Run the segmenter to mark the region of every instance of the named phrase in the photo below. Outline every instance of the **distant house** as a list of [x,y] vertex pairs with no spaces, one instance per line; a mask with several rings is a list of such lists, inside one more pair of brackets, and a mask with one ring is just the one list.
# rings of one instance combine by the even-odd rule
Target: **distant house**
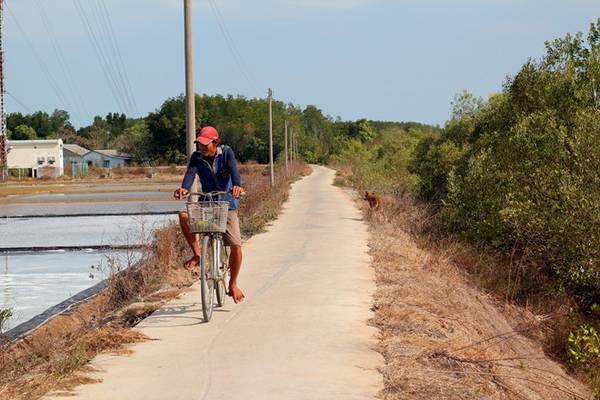
[[88,153],[90,150],[76,144],[63,144],[63,150],[64,160],[65,166],[70,165],[71,161],[84,162],[84,155]]
[[83,156],[91,151],[76,144],[63,144],[64,170],[69,173],[73,176],[78,176],[87,175],[88,169],[88,165]]
[[130,165],[133,158],[130,154],[120,152],[116,150],[91,150],[83,156],[84,160],[87,162],[88,166],[93,166],[105,168],[113,168],[122,166],[126,166]]
[[55,140],[7,140],[7,147],[8,151],[7,162],[8,169],[14,173],[17,171],[20,176],[25,175],[33,177],[58,177],[64,175],[63,152],[63,143],[60,138]]

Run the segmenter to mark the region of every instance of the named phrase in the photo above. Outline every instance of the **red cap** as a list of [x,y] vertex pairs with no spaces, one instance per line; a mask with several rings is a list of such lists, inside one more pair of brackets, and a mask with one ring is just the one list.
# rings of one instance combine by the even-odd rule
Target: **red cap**
[[211,142],[219,139],[219,134],[217,130],[213,127],[211,126],[206,126],[199,131],[196,136],[196,140],[195,143],[198,142],[205,146],[211,143]]

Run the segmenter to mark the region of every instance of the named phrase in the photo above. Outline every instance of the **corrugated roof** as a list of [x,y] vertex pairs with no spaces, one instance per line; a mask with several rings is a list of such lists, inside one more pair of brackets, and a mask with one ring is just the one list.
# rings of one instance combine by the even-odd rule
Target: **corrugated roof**
[[129,159],[133,158],[133,156],[127,153],[120,152],[117,150],[111,149],[107,149],[105,150],[93,150],[93,151],[98,153],[109,157],[113,157]]
[[83,156],[89,152],[90,150],[87,149],[80,146],[76,144],[65,144],[64,143],[63,148],[68,150],[71,152],[80,156]]

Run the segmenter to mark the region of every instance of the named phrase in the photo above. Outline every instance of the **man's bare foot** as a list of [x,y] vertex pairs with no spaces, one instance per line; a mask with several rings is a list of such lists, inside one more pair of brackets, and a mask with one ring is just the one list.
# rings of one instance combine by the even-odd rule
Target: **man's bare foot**
[[183,266],[184,266],[185,269],[189,271],[193,271],[199,264],[200,260],[200,256],[194,255],[194,256],[185,262]]
[[229,286],[228,295],[232,297],[233,300],[236,304],[241,302],[244,300],[245,296],[244,294],[238,286],[234,284],[230,284]]

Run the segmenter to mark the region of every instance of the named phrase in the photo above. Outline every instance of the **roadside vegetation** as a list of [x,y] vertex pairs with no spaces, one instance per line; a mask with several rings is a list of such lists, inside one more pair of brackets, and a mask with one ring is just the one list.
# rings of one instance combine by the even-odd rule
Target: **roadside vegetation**
[[[190,252],[181,234],[178,225],[174,224],[155,232],[153,239],[146,247],[139,263],[135,265],[123,265],[109,256],[106,263],[111,273],[107,288],[98,295],[67,314],[58,316],[29,335],[15,343],[0,342],[0,399],[27,400],[38,399],[51,391],[67,394],[77,385],[94,381],[85,373],[91,371],[88,362],[98,354],[108,352],[120,354],[127,353],[127,344],[150,339],[130,329],[167,301],[176,297],[198,279],[181,267]],[[277,217],[282,204],[287,197],[290,183],[301,176],[310,172],[310,168],[303,162],[292,162],[286,174],[284,166],[278,164],[276,171],[276,187],[271,191],[268,175],[264,174],[265,166],[256,164],[240,166],[247,195],[243,198],[240,216],[244,238],[260,232],[272,220]],[[3,316],[11,318],[8,311],[0,315],[0,323]]]
[[[372,139],[362,143],[351,141],[332,157],[340,173],[339,180],[362,190],[371,190],[383,197],[384,210],[377,212],[374,222],[387,226],[392,222],[403,236],[408,234],[421,249],[427,250],[458,270],[470,281],[494,296],[496,303],[510,320],[514,334],[524,335],[540,344],[548,356],[561,362],[572,373],[594,387],[600,398],[600,23],[599,19],[586,34],[569,35],[546,43],[547,54],[539,60],[528,60],[516,75],[506,79],[503,91],[484,100],[465,92],[454,98],[452,117],[442,130],[390,136],[378,129]],[[395,327],[381,323],[385,336]],[[378,234],[391,232],[382,227]],[[520,398],[514,393],[508,397]]]

